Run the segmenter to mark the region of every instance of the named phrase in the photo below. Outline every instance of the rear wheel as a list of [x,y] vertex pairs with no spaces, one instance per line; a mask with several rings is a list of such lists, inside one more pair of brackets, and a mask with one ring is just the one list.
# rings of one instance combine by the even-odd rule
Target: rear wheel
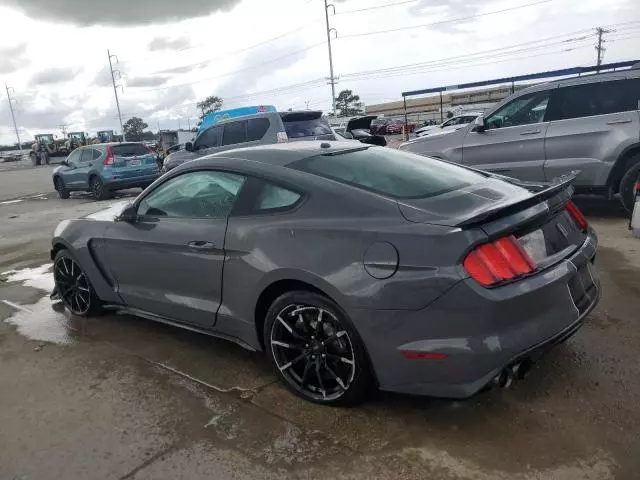
[[627,170],[620,181],[619,188],[622,203],[624,207],[628,212],[632,212],[635,201],[635,185],[640,174],[640,157],[636,157],[633,163]]
[[58,194],[61,199],[67,199],[70,197],[70,193],[66,188],[64,184],[64,181],[59,177],[55,177],[54,180],[54,186]]
[[373,384],[371,372],[363,344],[346,315],[335,302],[319,294],[302,291],[292,291],[284,294],[274,301],[267,314],[264,335],[265,348],[276,372],[293,393],[307,400],[320,404],[342,406],[354,405],[363,401]]
[[103,200],[108,198],[108,193],[103,184],[102,180],[97,176],[93,176],[90,181],[90,185],[92,194],[95,200]]
[[80,316],[89,316],[100,311],[101,303],[89,281],[89,278],[68,251],[63,249],[58,252],[55,258],[53,269],[55,287],[58,295],[62,302],[69,311],[75,315]]

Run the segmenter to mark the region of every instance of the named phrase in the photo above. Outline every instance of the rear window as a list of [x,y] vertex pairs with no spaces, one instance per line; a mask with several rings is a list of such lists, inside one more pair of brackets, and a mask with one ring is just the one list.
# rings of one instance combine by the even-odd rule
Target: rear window
[[283,119],[285,130],[289,139],[293,139],[307,137],[314,137],[328,135],[333,135],[333,134],[327,122],[319,118],[316,119],[288,121]]
[[430,158],[386,148],[369,148],[361,150],[332,155],[321,155],[305,159],[292,165],[293,168],[312,173],[344,183],[399,199],[432,197],[462,188],[483,181],[486,177],[480,174],[455,165]]
[[131,143],[129,144],[122,144],[116,145],[111,147],[114,156],[125,157],[140,156],[150,154],[149,149],[145,145],[137,143]]

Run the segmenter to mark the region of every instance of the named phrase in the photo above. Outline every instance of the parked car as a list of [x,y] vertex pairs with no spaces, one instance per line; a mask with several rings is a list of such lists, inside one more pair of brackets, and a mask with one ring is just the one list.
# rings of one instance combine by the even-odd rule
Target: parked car
[[335,128],[333,130],[339,140],[354,139],[359,141],[362,143],[380,146],[386,146],[387,142],[384,136],[371,134],[371,124],[378,117],[374,116],[364,116],[360,117],[355,117],[349,120],[342,132]]
[[390,122],[389,118],[382,117],[378,117],[371,122],[370,127],[370,133],[373,135],[386,135],[386,125]]
[[233,118],[216,123],[201,131],[195,139],[193,143],[187,142],[184,149],[166,156],[163,166],[163,171],[168,171],[187,161],[218,152],[243,147],[284,142],[291,142],[303,140],[336,140],[336,136],[320,111],[303,111],[283,112],[267,111]]
[[418,137],[424,136],[435,133],[440,133],[452,131],[459,129],[473,122],[476,118],[482,114],[481,112],[467,113],[463,115],[455,116],[451,118],[439,125],[430,126],[426,126],[416,129],[415,132]]
[[152,183],[160,174],[157,154],[144,144],[140,142],[129,142],[127,143],[110,143],[98,144],[77,148],[57,167],[53,171],[52,178],[54,187],[61,199],[67,199],[72,191],[91,191],[96,201],[108,198],[114,191],[138,187],[145,188]]
[[534,86],[511,95],[485,116],[478,117],[475,122],[447,135],[420,138],[401,145],[400,149],[424,155],[433,156],[481,169],[530,181],[546,181],[575,170],[581,171],[575,182],[577,192],[598,193],[609,197],[619,193],[626,209],[631,211],[633,203],[633,188],[640,169],[640,67],[629,70],[590,75],[554,81]]
[[75,220],[65,220],[55,229],[51,249],[56,294],[73,314],[86,317],[101,309],[117,310],[235,341],[250,350],[264,350],[278,377],[294,393],[310,401],[330,405],[352,404],[366,399],[371,387],[403,393],[465,398],[492,384],[507,385],[547,350],[575,333],[599,299],[599,281],[593,263],[597,237],[571,199],[571,177],[551,185],[529,184],[392,149],[345,142],[293,142],[223,152],[184,164],[159,178],[130,205],[117,204],[104,211]]
[[[405,128],[405,123],[403,119],[393,119],[386,124],[386,134],[398,134],[402,133],[404,126]],[[407,122],[406,128],[408,133],[412,133],[415,129],[416,125],[411,122]]]

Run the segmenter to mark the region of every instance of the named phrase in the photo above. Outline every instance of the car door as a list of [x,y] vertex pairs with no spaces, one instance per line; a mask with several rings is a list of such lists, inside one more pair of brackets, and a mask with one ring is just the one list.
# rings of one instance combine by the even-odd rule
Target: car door
[[71,190],[83,188],[82,181],[82,176],[79,170],[80,166],[80,161],[82,154],[82,149],[76,149],[65,160],[67,165],[63,173],[63,180],[67,188]]
[[529,181],[544,181],[545,177],[544,173],[545,151],[544,145],[546,131],[549,124],[545,119],[545,115],[550,96],[552,90],[544,90],[524,94],[508,102],[484,119],[485,130],[478,130],[473,123],[467,126],[463,141],[462,163],[469,166]]
[[93,169],[94,149],[90,148],[80,148],[81,153],[80,158],[76,167],[74,171],[74,176],[78,179],[76,184],[77,188],[88,189],[89,187],[89,174]]
[[116,221],[105,232],[105,250],[118,294],[127,306],[202,328],[208,328],[214,325],[222,297],[222,275],[225,258],[225,239],[228,217],[246,177],[241,175],[222,171],[205,170],[187,172],[167,180],[136,201],[138,218],[135,222]]
[[611,166],[625,148],[635,144],[640,140],[640,118],[638,101],[640,97],[640,79],[627,79],[623,77],[604,82],[594,78],[590,83],[572,84],[568,82],[559,86],[552,96],[549,112],[550,123],[547,132],[545,146],[546,152],[545,175],[548,180],[575,170],[581,171],[574,184],[589,186],[601,186],[605,184]]

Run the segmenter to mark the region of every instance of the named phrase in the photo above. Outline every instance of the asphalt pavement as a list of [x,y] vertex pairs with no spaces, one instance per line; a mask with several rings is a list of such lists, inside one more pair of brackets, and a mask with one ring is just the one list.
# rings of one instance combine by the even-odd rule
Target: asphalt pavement
[[[251,353],[231,343],[125,315],[110,314],[88,319],[75,318],[52,306],[47,294],[52,285],[48,253],[51,233],[59,220],[96,211],[113,201],[95,202],[83,194],[66,201],[58,199],[50,183],[50,167],[0,171],[0,402],[0,479],[199,479],[297,478],[514,480],[555,479],[638,479],[640,468],[640,332],[637,321],[640,308],[640,242],[626,231],[626,220],[617,203],[588,198],[577,200],[601,238],[596,262],[604,291],[599,305],[573,339],[557,347],[509,390],[490,390],[463,402],[385,394],[374,395],[361,407],[342,409],[315,406],[290,395],[278,382],[260,353]],[[133,197],[140,190],[123,193]]]

